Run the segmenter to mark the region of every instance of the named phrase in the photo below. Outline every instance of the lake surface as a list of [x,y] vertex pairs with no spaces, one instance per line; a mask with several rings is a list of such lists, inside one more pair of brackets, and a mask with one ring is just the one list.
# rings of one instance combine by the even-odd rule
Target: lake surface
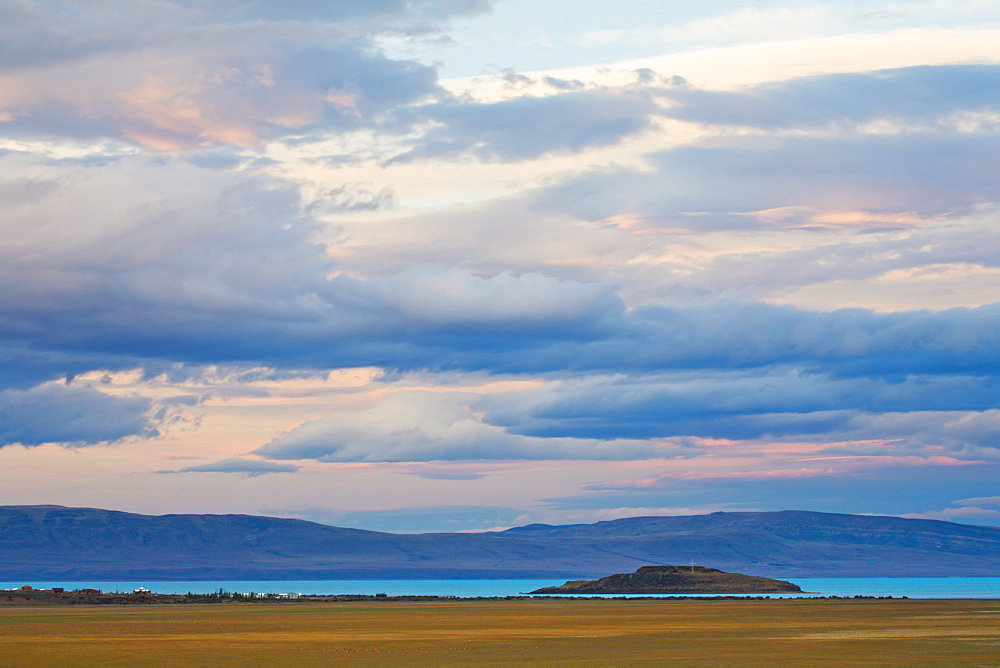
[[[40,589],[63,588],[67,590],[92,588],[107,592],[129,592],[141,587],[162,594],[211,593],[221,589],[232,592],[323,594],[343,594],[432,595],[465,597],[519,595],[542,587],[562,585],[562,580],[401,580],[331,581],[136,581],[59,581],[36,581],[0,582],[0,589],[13,589],[25,585]],[[792,578],[807,594],[769,594],[771,598],[813,596],[883,596],[942,599],[953,598],[1000,598],[1000,577],[982,578]]]

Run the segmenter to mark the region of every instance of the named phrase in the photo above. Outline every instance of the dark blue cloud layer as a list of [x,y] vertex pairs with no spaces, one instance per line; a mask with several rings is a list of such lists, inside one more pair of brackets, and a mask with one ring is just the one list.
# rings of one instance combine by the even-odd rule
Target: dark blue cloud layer
[[[345,280],[326,287],[329,301],[319,303],[324,309],[303,309],[290,300],[276,313],[248,308],[216,314],[200,312],[183,303],[157,312],[150,303],[118,304],[77,319],[72,313],[38,310],[10,313],[0,331],[15,348],[26,331],[31,333],[35,349],[47,349],[71,365],[73,357],[119,359],[128,364],[144,359],[192,363],[219,362],[309,366],[324,368],[373,364],[398,369],[456,369],[507,372],[576,372],[613,371],[642,372],[670,369],[749,369],[787,363],[846,377],[869,375],[901,378],[910,375],[995,375],[1000,364],[1000,305],[934,312],[876,314],[859,308],[825,313],[757,303],[720,302],[694,307],[646,307],[625,313],[618,302],[581,286],[552,284],[554,294],[572,298],[577,290],[584,294],[578,311],[500,312],[501,323],[471,323],[473,316],[445,314],[438,319],[421,322],[418,314],[409,318],[362,285]],[[490,300],[492,284],[481,283],[482,299]],[[37,363],[51,368],[42,354]]]
[[25,390],[0,390],[0,447],[14,444],[36,446],[47,443],[60,443],[74,445],[88,445],[119,440],[131,436],[151,437],[157,434],[149,415],[151,400],[139,397],[115,397],[92,389],[73,387],[52,383]]
[[[513,433],[542,436],[645,438],[691,436],[740,439],[790,435],[842,434],[853,429],[869,428],[868,438],[903,436],[898,424],[873,425],[863,425],[873,414],[914,412],[945,413],[960,411],[988,411],[1000,405],[1000,386],[989,376],[916,376],[843,378],[794,368],[767,367],[748,371],[715,372],[704,370],[641,377],[615,376],[568,379],[533,390],[484,398],[480,405],[491,423],[501,425]],[[991,446],[988,438],[981,438],[984,445]]]
[[236,473],[251,477],[256,477],[271,473],[289,473],[297,471],[299,467],[293,465],[267,461],[242,458],[230,458],[207,464],[187,467],[176,470],[159,471],[162,473]]

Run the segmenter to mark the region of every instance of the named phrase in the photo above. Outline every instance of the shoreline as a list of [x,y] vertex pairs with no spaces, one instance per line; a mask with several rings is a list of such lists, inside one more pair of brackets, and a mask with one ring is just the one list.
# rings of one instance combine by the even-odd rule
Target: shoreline
[[0,608],[84,606],[103,607],[107,606],[210,605],[236,605],[257,606],[268,604],[286,606],[310,603],[410,603],[416,602],[437,603],[472,602],[585,601],[668,602],[686,601],[717,602],[750,601],[796,601],[805,602],[828,601],[974,601],[994,601],[1000,598],[966,598],[930,599],[901,596],[854,595],[850,596],[821,595],[784,597],[766,594],[652,595],[566,595],[530,594],[495,596],[333,594],[288,596],[269,594],[176,594],[101,592],[56,592],[45,590],[17,591],[0,591]]

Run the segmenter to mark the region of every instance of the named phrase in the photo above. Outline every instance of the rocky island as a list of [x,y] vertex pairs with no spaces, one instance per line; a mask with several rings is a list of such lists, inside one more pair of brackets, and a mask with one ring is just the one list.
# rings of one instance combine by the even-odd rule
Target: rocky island
[[563,586],[540,588],[530,594],[753,594],[801,592],[800,587],[790,582],[762,577],[726,572],[716,569],[697,566],[677,566],[664,565],[640,567],[635,573],[617,574],[594,580],[567,581]]

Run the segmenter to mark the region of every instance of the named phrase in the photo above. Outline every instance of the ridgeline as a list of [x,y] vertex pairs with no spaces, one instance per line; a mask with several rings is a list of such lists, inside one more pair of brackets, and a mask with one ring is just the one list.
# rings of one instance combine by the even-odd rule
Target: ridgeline
[[482,534],[396,534],[328,526],[301,520],[242,515],[144,515],[96,509],[49,506],[0,506],[0,581],[245,580],[502,579],[593,579],[612,573],[628,573],[644,566],[694,562],[729,571],[768,577],[840,577],[997,576],[1000,572],[1000,528],[938,521],[794,511],[639,517],[568,526],[531,525]]

